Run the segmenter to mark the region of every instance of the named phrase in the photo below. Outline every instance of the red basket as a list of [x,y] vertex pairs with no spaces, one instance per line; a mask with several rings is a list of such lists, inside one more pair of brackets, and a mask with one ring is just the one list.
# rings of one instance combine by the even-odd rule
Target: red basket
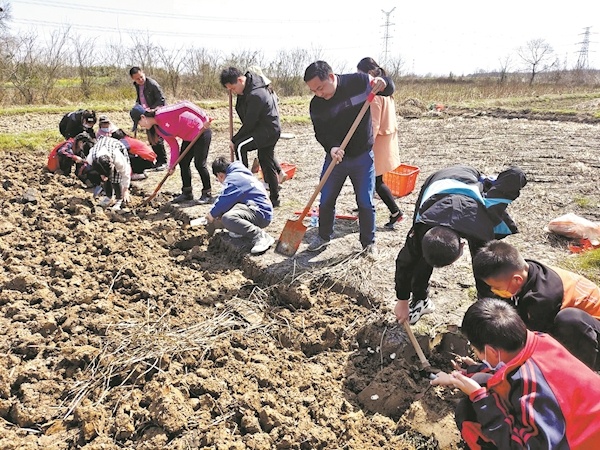
[[[286,173],[287,177],[286,180],[289,180],[293,178],[295,174],[296,170],[296,165],[284,162],[281,162],[280,164],[282,171]],[[259,168],[257,174],[256,174],[259,179],[263,179],[263,176],[262,171],[259,166]]]
[[399,197],[405,196],[411,193],[414,189],[417,176],[420,171],[418,167],[402,164],[395,169],[387,173],[383,174],[383,181],[389,188],[394,196]]

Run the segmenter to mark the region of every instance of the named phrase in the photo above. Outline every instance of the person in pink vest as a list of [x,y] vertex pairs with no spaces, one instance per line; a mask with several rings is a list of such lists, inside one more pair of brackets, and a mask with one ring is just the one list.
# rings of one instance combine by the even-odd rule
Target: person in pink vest
[[[193,200],[192,176],[190,167],[192,159],[202,181],[202,193],[197,203],[204,204],[213,202],[210,174],[207,167],[207,158],[212,136],[210,125],[212,120],[207,113],[188,100],[174,104],[160,107],[155,110],[146,111],[141,105],[135,105],[130,112],[136,128],[138,124],[145,129],[153,129],[168,143],[170,150],[169,174],[173,174],[177,160],[195,138],[200,135],[192,147],[179,163],[183,187],[181,194],[173,199],[173,203],[189,202]],[[181,148],[176,138],[182,139]]]

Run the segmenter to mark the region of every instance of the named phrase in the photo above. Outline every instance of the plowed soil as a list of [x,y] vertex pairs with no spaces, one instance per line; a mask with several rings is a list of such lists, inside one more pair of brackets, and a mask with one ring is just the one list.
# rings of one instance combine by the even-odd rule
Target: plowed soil
[[[176,172],[149,207],[141,203],[165,173],[150,173],[150,179],[134,183],[131,207],[119,213],[103,209],[75,177],[50,174],[45,169],[46,152],[4,152],[0,173],[0,449],[376,449],[463,449],[454,421],[453,408],[460,394],[443,388],[430,389],[403,331],[392,319],[394,259],[410,226],[409,219],[399,223],[395,232],[383,229],[388,213],[377,199],[379,257],[372,262],[360,255],[357,222],[339,219],[334,244],[317,257],[307,256],[303,244],[293,266],[286,266],[272,249],[261,257],[248,256],[249,244],[219,233],[211,238],[202,227],[188,227],[189,219],[207,213],[209,205],[174,207],[168,203],[182,185]],[[526,117],[498,118],[480,114],[422,114],[416,119],[400,119],[400,155],[403,162],[420,168],[415,190],[397,201],[409,218],[421,182],[434,170],[457,163],[471,164],[485,174],[496,174],[510,164],[522,167],[530,181],[509,209],[521,232],[508,238],[527,257],[558,265],[568,257],[567,242],[543,231],[548,221],[569,211],[600,222],[600,136],[597,125],[583,121],[530,120]],[[414,327],[432,364],[447,370],[450,352],[465,353],[466,344],[457,331],[465,308],[473,301],[474,284],[467,255],[451,266],[434,272],[431,295],[438,309]],[[277,238],[287,220],[302,208],[317,184],[324,153],[308,125],[284,125],[296,138],[281,140],[276,149],[280,160],[297,165],[296,175],[282,185],[282,204],[267,231]],[[0,133],[57,127],[60,115],[31,115],[17,119],[0,115]],[[215,131],[209,159],[227,154],[227,110],[214,109]],[[340,195],[338,214],[352,214],[354,199],[349,182]],[[113,121],[124,128],[129,124],[125,114],[112,114]],[[200,195],[200,178],[194,173],[195,195]],[[307,115],[307,111],[291,112],[284,107],[283,115]],[[277,264],[286,269],[274,275],[269,268]]]

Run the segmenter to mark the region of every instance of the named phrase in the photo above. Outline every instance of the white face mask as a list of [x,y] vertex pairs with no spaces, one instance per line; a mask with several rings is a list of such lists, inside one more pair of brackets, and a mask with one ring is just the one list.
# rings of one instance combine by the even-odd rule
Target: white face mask
[[100,131],[108,133],[109,131],[109,127],[102,127],[101,126]]
[[487,361],[486,348],[484,348],[484,358],[482,362],[484,364],[490,369],[495,372],[497,371],[504,366],[505,366],[505,363],[501,361],[499,361],[497,365],[494,367]]

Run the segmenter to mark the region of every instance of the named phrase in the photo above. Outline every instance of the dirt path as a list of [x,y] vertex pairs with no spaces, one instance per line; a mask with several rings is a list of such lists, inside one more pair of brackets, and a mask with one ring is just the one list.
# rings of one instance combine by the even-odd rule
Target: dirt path
[[[233,245],[228,238],[209,239],[202,229],[184,227],[183,216],[203,214],[208,207],[198,206],[183,213],[166,204],[181,186],[176,173],[150,208],[137,207],[161,176],[157,174],[134,187],[134,212],[113,215],[99,207],[75,179],[45,173],[45,154],[5,153],[0,174],[0,252],[3,261],[0,278],[0,449],[181,449],[186,448],[251,449],[378,448],[461,449],[452,416],[457,395],[441,388],[427,390],[428,382],[420,377],[402,331],[392,321],[393,262],[410,224],[405,220],[394,233],[378,228],[379,260],[368,266],[354,254],[359,250],[356,223],[340,222],[336,229],[340,244],[308,263],[304,277],[296,280],[295,295],[281,288],[288,281],[270,279],[255,268],[276,257],[269,252],[259,263],[246,255],[244,246]],[[526,171],[529,183],[510,208],[522,232],[509,238],[528,257],[555,264],[568,256],[564,242],[550,237],[542,230],[549,220],[570,211],[596,221],[600,220],[599,134],[596,124],[512,119],[450,117],[401,121],[401,160],[421,168],[416,188],[434,170],[456,163],[471,164],[486,173],[496,173],[508,165],[518,165]],[[432,359],[462,343],[453,333],[471,299],[473,281],[467,256],[450,267],[435,271],[432,282],[437,311],[423,319],[416,329],[426,347],[428,333],[442,341]],[[315,186],[324,155],[309,127],[287,127],[297,138],[280,141],[277,150],[281,160],[299,165],[295,178],[282,186],[282,206],[268,232],[277,237],[287,219],[302,207]],[[0,116],[0,133],[30,126],[53,128],[59,118],[31,115],[16,124]],[[226,128],[217,128],[210,157],[227,153]],[[349,184],[339,199],[339,212],[350,212],[355,202]],[[412,214],[415,192],[397,201],[406,214]],[[388,217],[383,204],[377,201],[377,223],[380,228]],[[337,289],[335,285],[358,285],[367,295]],[[125,113],[115,116],[116,123],[128,123]],[[226,111],[214,110],[215,117],[225,119]],[[196,194],[200,191],[198,175],[194,178]]]

